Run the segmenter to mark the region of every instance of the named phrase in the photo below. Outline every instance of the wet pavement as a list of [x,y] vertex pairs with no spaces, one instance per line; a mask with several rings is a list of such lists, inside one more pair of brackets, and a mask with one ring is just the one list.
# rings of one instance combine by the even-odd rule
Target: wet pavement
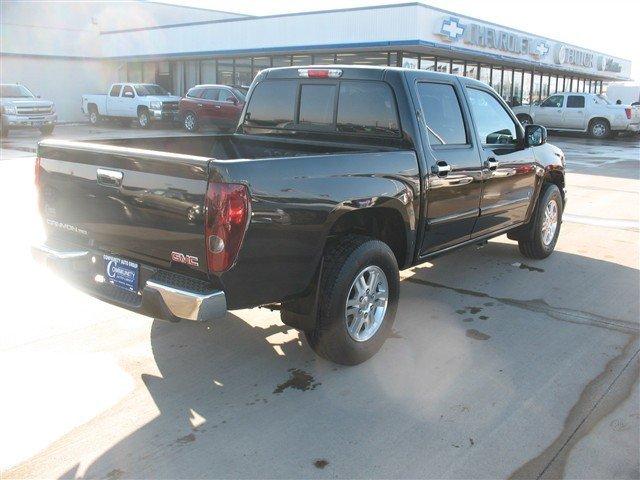
[[[502,236],[481,247],[472,246],[402,272],[401,300],[393,335],[375,358],[355,368],[338,367],[315,357],[302,336],[279,321],[278,313],[261,308],[233,312],[211,325],[156,321],[110,306],[76,291],[30,260],[28,245],[41,234],[33,203],[33,155],[25,151],[37,137],[15,132],[1,151],[0,175],[13,179],[0,192],[6,234],[0,240],[4,253],[2,284],[4,313],[0,336],[0,379],[3,391],[0,438],[2,478],[199,478],[203,477],[282,478],[639,478],[639,297],[640,143],[637,138],[596,141],[581,137],[551,136],[549,141],[564,149],[567,155],[569,202],[556,253],[541,262],[522,258],[514,243]],[[89,127],[60,127],[54,135],[86,139]],[[95,135],[105,138],[121,136],[121,131],[102,127]],[[141,135],[134,127],[126,135]]]

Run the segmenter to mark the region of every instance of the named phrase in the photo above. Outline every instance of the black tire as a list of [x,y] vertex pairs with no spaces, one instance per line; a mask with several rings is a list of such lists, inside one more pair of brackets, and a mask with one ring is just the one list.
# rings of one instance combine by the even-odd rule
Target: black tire
[[92,105],[92,106],[89,107],[89,120],[92,125],[97,125],[100,121],[101,120],[97,107],[96,107]]
[[54,130],[55,126],[55,125],[51,124],[53,125],[48,125],[44,126],[39,129],[42,135],[47,136],[52,134]]
[[529,125],[533,123],[533,120],[529,115],[525,114],[519,114],[521,115],[517,115],[517,118],[520,122],[523,127],[527,125]]
[[197,115],[193,112],[186,112],[183,122],[183,126],[186,131],[193,132],[197,132],[200,126]]
[[589,135],[593,138],[600,139],[609,138],[611,135],[611,131],[609,122],[605,119],[600,119],[598,118],[591,121],[589,125]]
[[[527,258],[538,259],[543,259],[549,256],[554,250],[560,231],[562,220],[563,206],[563,200],[560,191],[556,185],[548,183],[543,185],[537,205],[530,223],[527,230],[522,234],[518,242],[520,252]],[[557,222],[554,234],[551,238],[546,241],[544,240],[543,229],[545,217],[545,212],[551,201],[555,202],[557,210]]]
[[[348,365],[356,365],[369,359],[379,350],[390,333],[396,314],[400,287],[397,261],[391,249],[381,241],[362,236],[348,236],[325,254],[323,273],[319,290],[317,322],[313,330],[305,333],[308,343],[318,355],[337,364]],[[356,341],[347,330],[346,303],[354,281],[366,267],[377,267],[383,272],[388,284],[387,308],[378,327],[370,338],[363,341]]]
[[138,112],[137,118],[138,126],[141,128],[146,129],[150,128],[151,124],[151,117],[148,110],[145,108],[141,108]]

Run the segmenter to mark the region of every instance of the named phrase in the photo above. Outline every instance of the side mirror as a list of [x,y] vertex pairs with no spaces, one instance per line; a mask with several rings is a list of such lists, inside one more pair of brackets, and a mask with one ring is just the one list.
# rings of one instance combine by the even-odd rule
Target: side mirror
[[532,124],[525,126],[525,145],[528,147],[532,147],[539,146],[547,142],[547,130],[544,126]]

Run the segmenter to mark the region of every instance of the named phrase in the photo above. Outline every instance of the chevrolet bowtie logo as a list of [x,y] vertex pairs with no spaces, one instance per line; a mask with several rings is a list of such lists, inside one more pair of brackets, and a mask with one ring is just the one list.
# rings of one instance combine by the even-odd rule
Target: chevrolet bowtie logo
[[451,40],[456,40],[464,34],[465,25],[461,24],[459,19],[454,17],[449,18],[444,20],[440,32],[446,39]]
[[549,47],[544,43],[538,43],[535,49],[534,53],[541,57],[546,55],[549,51]]

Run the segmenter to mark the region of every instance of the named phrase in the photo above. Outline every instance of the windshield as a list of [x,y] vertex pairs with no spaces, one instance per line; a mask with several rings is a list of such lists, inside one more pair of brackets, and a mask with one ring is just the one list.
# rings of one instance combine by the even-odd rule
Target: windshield
[[138,85],[134,85],[137,95],[142,97],[147,96],[167,96],[171,94],[165,90],[165,89],[158,85],[148,84],[140,84]]
[[0,85],[0,97],[5,98],[34,98],[34,95],[25,87],[21,85]]

